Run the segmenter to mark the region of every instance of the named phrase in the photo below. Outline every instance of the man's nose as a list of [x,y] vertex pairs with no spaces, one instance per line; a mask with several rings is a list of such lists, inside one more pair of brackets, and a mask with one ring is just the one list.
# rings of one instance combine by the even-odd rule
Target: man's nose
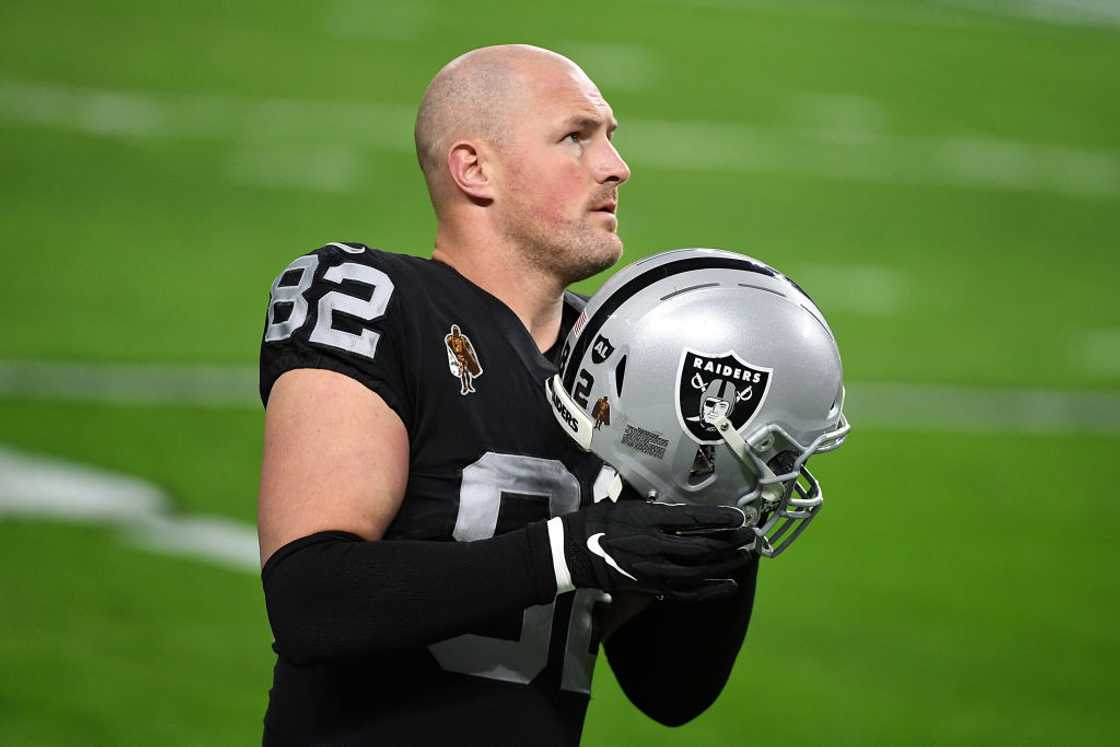
[[628,165],[611,142],[608,139],[599,167],[598,182],[603,183],[614,181],[619,184],[626,182],[630,177],[631,171]]

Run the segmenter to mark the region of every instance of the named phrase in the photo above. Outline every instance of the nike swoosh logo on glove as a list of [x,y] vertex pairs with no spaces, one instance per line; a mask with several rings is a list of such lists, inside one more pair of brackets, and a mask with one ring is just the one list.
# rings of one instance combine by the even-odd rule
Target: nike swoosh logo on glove
[[606,534],[601,532],[591,535],[587,540],[587,548],[594,554],[600,557],[611,567],[621,574],[632,580],[637,581],[636,577],[627,572],[619,566],[617,562],[600,546],[600,538]]

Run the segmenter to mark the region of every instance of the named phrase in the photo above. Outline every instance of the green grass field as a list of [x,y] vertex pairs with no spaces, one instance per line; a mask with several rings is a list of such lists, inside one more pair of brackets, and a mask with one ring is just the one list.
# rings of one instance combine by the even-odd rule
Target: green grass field
[[[428,80],[447,59],[481,44],[525,40],[571,54],[599,83],[622,124],[615,141],[635,172],[619,208],[628,260],[677,246],[722,246],[755,255],[790,273],[819,301],[841,341],[855,431],[843,449],[813,462],[830,505],[793,551],[764,566],[754,624],[726,692],[708,713],[676,731],[657,726],[631,707],[600,660],[585,745],[1111,745],[1120,726],[1113,678],[1120,661],[1116,480],[1120,416],[1120,11],[1102,2],[665,0],[531,7],[508,3],[330,1],[301,8],[271,3],[8,2],[0,13],[0,212],[4,233],[0,358],[0,446],[141,478],[170,496],[172,516],[254,521],[262,416],[249,385],[217,400],[109,401],[80,377],[56,392],[15,364],[217,366],[237,372],[255,367],[268,285],[290,258],[333,239],[427,255],[435,226],[411,148],[411,115]],[[13,745],[246,744],[258,741],[273,657],[258,577],[228,564],[143,549],[117,522],[12,515],[4,502],[27,486],[0,471],[0,742]]]

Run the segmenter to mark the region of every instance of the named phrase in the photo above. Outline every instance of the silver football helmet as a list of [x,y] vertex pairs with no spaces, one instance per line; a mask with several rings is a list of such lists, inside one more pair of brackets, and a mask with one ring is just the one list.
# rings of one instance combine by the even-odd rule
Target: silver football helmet
[[584,449],[596,453],[641,494],[663,501],[740,506],[757,535],[760,554],[772,557],[787,549],[816,515],[824,501],[820,485],[804,465],[811,455],[839,447],[850,430],[843,411],[842,365],[834,336],[818,307],[796,284],[763,262],[735,253],[712,249],[682,249],[650,256],[619,271],[591,298],[566,339],[558,374],[546,383],[546,393],[561,426]]

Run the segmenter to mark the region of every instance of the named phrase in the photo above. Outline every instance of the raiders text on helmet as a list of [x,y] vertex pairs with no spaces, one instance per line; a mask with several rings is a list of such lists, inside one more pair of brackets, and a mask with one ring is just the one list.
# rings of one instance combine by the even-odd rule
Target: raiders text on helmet
[[835,339],[819,308],[796,284],[766,264],[742,255],[714,249],[682,249],[655,255],[628,266],[612,277],[590,301],[566,340],[559,373],[547,383],[547,396],[563,429],[584,448],[596,453],[642,494],[662,500],[740,506],[755,526],[763,555],[778,555],[800,534],[824,501],[819,485],[804,465],[810,455],[839,447],[850,428],[843,414],[842,366]]

